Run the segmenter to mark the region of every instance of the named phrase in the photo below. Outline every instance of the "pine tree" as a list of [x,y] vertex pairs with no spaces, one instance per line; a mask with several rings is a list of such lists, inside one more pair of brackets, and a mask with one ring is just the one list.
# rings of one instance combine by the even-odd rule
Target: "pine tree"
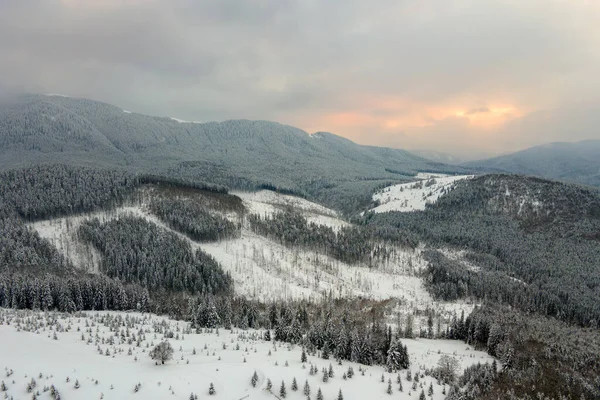
[[266,388],[267,391],[271,392],[272,388],[272,383],[270,379],[268,377],[267,381]]
[[256,371],[254,371],[254,372],[251,379],[251,383],[252,387],[256,387],[258,380],[258,376]]
[[293,377],[293,380],[291,386],[292,391],[297,391],[298,389],[298,385],[295,377]]
[[388,379],[388,384],[386,393],[389,395],[393,394],[392,393],[392,384],[391,379]]
[[310,386],[308,382],[308,380],[306,380],[303,389],[303,394],[308,397],[309,395],[310,397],[311,389],[310,391]]
[[354,371],[352,366],[351,365],[348,369],[347,375],[349,379],[353,379],[352,378],[354,375]]
[[323,400],[323,395],[321,389],[322,388],[319,388],[316,396],[316,400]]
[[337,400],[343,400],[343,395],[341,389],[339,389],[338,396],[337,395]]
[[280,389],[279,393],[281,398],[286,398],[287,394],[286,390],[285,383],[283,380],[280,387]]
[[304,348],[302,348],[301,361],[302,363],[306,363],[307,361],[307,357],[306,352]]
[[332,366],[332,364],[329,365],[328,374],[329,378],[333,378],[334,376],[334,372]]
[[211,382],[209,386],[209,392],[208,390],[209,395],[213,395],[217,392],[216,391],[214,387],[214,384]]
[[403,392],[403,388],[402,381],[400,378],[398,381],[398,386],[399,384],[398,390],[401,392]]
[[426,400],[426,396],[424,391],[422,390],[419,396],[419,400]]
[[432,383],[430,383],[428,391],[428,395],[431,396],[432,396],[434,392]]
[[329,379],[329,375],[327,370],[324,368],[323,367],[323,372],[322,381],[325,383],[327,383]]

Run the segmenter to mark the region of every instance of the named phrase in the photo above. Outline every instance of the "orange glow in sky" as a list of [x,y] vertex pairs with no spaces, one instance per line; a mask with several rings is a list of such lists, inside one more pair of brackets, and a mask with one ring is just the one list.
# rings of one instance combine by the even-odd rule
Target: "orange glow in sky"
[[442,105],[438,106],[411,102],[401,99],[382,99],[369,102],[358,110],[351,110],[327,114],[316,117],[312,125],[319,128],[314,130],[325,130],[333,132],[345,132],[348,128],[357,129],[377,129],[383,131],[401,131],[405,129],[427,127],[448,119],[457,119],[477,128],[487,129],[496,128],[513,119],[523,116],[525,112],[514,105],[506,104],[493,105],[480,107],[459,107],[448,105]]

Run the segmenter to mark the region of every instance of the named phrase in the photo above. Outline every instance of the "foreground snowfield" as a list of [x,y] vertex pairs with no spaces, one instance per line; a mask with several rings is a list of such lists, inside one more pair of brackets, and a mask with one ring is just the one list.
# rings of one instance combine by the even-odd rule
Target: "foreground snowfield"
[[[422,389],[427,395],[429,384],[433,382],[433,399],[443,399],[442,388],[435,379],[424,374],[426,369],[434,368],[442,354],[454,355],[459,361],[462,369],[473,364],[491,362],[491,358],[485,353],[473,350],[460,341],[418,339],[402,341],[408,346],[413,376],[418,370],[422,376],[416,390],[412,389],[413,382],[407,382],[405,370],[400,375],[404,392],[398,391],[397,374],[389,374],[380,366],[365,366],[364,377],[359,371],[360,364],[344,361],[340,367],[334,360],[325,360],[309,355],[307,364],[301,364],[301,347],[261,340],[262,332],[234,330],[224,330],[193,334],[188,323],[150,314],[115,312],[91,312],[72,315],[64,314],[0,309],[0,366],[3,370],[0,379],[7,387],[7,398],[30,399],[35,392],[40,391],[39,399],[51,399],[50,392],[43,389],[54,385],[59,392],[61,399],[125,399],[132,398],[155,399],[189,399],[192,392],[200,399],[275,399],[284,380],[288,399],[306,399],[302,392],[305,382],[309,383],[311,390],[310,398],[315,400],[318,387],[322,390],[325,400],[336,399],[341,388],[345,400],[384,399],[417,399]],[[151,346],[160,343],[169,330],[175,337],[169,340],[175,351],[173,359],[164,365],[155,365],[148,355]],[[322,382],[322,368],[328,368],[332,364],[335,376],[326,383]],[[342,376],[351,365],[356,373],[352,379],[344,380]],[[253,388],[249,382],[255,370],[259,377],[257,387]],[[32,393],[27,393],[27,386],[33,377],[37,384]],[[392,380],[393,396],[386,394],[388,378]],[[265,390],[268,378],[273,382],[273,394]],[[310,364],[315,364],[319,372],[315,375],[309,375]],[[298,392],[290,390],[294,376],[298,383]],[[212,381],[217,394],[209,396],[208,389]],[[80,388],[74,387],[77,380]],[[383,374],[385,383],[380,382]],[[139,391],[134,390],[139,383]]]

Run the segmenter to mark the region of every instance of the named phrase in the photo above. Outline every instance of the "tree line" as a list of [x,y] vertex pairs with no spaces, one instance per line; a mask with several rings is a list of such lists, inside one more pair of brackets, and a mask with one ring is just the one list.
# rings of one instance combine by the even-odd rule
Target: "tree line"
[[352,264],[359,263],[367,263],[371,265],[374,261],[389,258],[392,251],[385,241],[401,246],[416,247],[417,243],[411,235],[399,229],[358,227],[353,226],[341,227],[337,232],[330,227],[310,222],[301,213],[291,210],[285,210],[274,214],[270,217],[262,217],[256,214],[251,214],[248,218],[249,225],[253,232],[272,239],[286,246],[306,248],[320,252],[343,262]]
[[158,198],[155,197],[150,200],[149,205],[150,210],[173,229],[185,234],[195,241],[205,242],[212,241],[217,241],[232,238],[239,237],[240,233],[240,225],[229,220],[221,215],[209,210],[208,208],[192,200],[168,198],[164,197]]

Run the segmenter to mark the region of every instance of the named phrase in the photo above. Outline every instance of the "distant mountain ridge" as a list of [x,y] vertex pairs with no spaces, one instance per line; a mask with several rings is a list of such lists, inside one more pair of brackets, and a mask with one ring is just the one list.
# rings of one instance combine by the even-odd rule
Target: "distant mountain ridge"
[[600,140],[587,140],[573,143],[565,142],[557,142],[529,148],[515,153],[484,160],[469,162],[462,164],[467,167],[475,168],[490,172],[499,171],[539,176],[549,178],[576,182],[588,185],[600,186]]
[[0,101],[0,169],[30,166],[34,164],[62,163],[100,167],[123,168],[129,170],[163,174],[239,188],[275,187],[323,199],[332,188],[353,195],[359,191],[363,197],[373,188],[390,182],[407,180],[420,171],[452,173],[464,173],[465,168],[430,161],[403,150],[360,145],[334,134],[321,132],[311,135],[297,128],[267,121],[231,120],[222,122],[192,123],[181,122],[167,117],[157,117],[128,112],[118,107],[91,100],[52,95],[15,95]]

